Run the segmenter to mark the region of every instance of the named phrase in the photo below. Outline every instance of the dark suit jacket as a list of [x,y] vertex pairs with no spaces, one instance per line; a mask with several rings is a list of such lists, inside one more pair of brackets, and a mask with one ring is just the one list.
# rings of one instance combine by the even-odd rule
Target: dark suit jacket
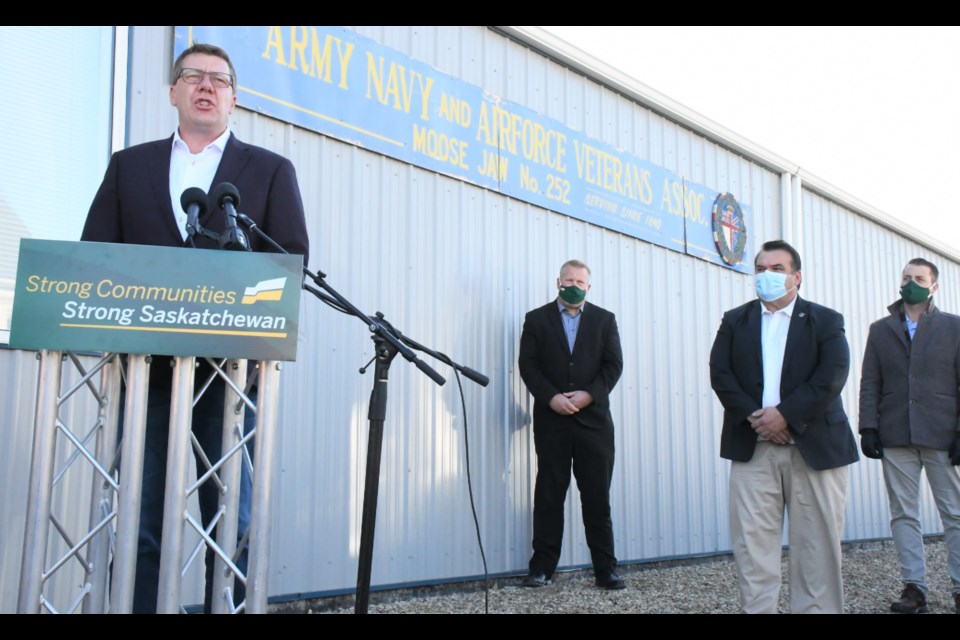
[[960,428],[960,317],[941,312],[931,302],[927,311],[920,316],[912,344],[908,339],[901,316],[902,303],[898,301],[889,307],[890,315],[873,323],[870,328],[862,366],[859,429],[878,429],[882,445],[890,447],[915,445],[948,451]]
[[590,392],[593,402],[573,416],[583,425],[594,428],[613,427],[608,396],[621,376],[623,364],[619,334],[614,314],[590,303],[584,307],[572,355],[570,352],[556,299],[539,308],[531,311],[526,316],[520,343],[519,366],[521,377],[534,398],[534,426],[563,418],[549,407],[550,400],[558,393],[579,390]]
[[[181,203],[170,203],[169,180],[172,137],[142,144],[115,153],[112,157],[101,185],[90,208],[80,240],[88,241],[180,247],[186,246],[179,232],[173,212]],[[304,255],[306,265],[309,248],[303,206],[294,168],[288,160],[268,150],[241,142],[231,133],[211,186],[224,182],[234,183],[240,194],[239,211],[248,215],[269,235],[291,253]],[[202,226],[219,234],[226,228],[223,211],[212,207],[199,219]],[[269,250],[257,235],[248,233],[252,251]],[[216,248],[216,242],[196,235],[195,244],[202,248]]]
[[[843,408],[840,394],[848,375],[850,359],[842,314],[798,297],[789,326],[781,377],[781,401],[777,408],[787,421],[789,430],[804,460],[812,469],[821,470],[844,466],[859,459],[856,443]],[[711,384],[725,410],[721,440],[721,457],[737,461],[750,461],[756,446],[757,436],[747,420],[748,415],[761,407],[763,390],[761,335],[761,304],[758,299],[724,313],[710,356]]]
[[[169,187],[170,160],[173,136],[131,147],[113,154],[102,183],[91,205],[80,240],[87,241],[178,247],[186,247],[174,217],[173,206],[180,207],[180,203],[171,203]],[[294,168],[288,160],[268,150],[241,142],[231,133],[211,186],[230,181],[240,193],[239,211],[246,214],[279,244],[291,253],[303,255],[306,266],[309,249],[303,206]],[[169,388],[170,376],[169,358],[155,359],[151,370],[150,385],[159,388]],[[219,233],[225,230],[225,219],[222,210],[212,207],[199,219],[202,227]],[[256,234],[248,233],[251,249],[255,251],[273,251]],[[215,249],[216,241],[196,235],[194,239],[198,248]]]

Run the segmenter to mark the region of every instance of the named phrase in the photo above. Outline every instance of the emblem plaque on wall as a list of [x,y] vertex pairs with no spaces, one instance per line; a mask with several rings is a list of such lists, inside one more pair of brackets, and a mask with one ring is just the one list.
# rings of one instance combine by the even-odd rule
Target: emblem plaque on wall
[[720,256],[728,265],[736,265],[742,261],[747,242],[747,231],[743,213],[739,204],[734,196],[729,193],[722,193],[717,196],[712,209],[712,222],[714,241]]

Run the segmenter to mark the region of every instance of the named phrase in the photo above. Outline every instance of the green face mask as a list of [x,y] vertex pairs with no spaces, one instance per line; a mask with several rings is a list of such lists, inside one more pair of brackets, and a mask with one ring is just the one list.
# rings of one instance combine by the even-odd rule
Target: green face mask
[[567,287],[560,287],[559,294],[562,300],[571,305],[575,306],[583,302],[588,292],[575,286],[569,286]]
[[921,287],[912,280],[911,280],[901,287],[900,292],[902,298],[904,302],[910,305],[920,304],[928,299],[930,295],[930,288]]

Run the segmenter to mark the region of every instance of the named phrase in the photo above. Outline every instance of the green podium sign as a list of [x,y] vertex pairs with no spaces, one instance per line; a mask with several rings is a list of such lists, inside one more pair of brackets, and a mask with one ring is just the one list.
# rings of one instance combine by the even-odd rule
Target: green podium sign
[[183,356],[212,356],[266,360],[295,360],[302,276],[302,256],[267,253],[253,253],[101,243],[34,240],[21,240],[10,335],[10,346],[19,349],[84,350]]

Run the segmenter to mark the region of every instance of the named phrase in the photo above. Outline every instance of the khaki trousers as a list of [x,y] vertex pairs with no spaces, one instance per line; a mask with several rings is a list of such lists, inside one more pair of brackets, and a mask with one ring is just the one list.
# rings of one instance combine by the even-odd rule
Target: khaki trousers
[[758,442],[752,459],[747,462],[732,462],[730,477],[730,523],[733,548],[740,578],[742,613],[777,613],[781,582],[781,546],[785,509],[789,518],[789,575],[790,609],[791,613],[843,613],[843,593],[841,569],[841,534],[843,529],[848,475],[847,466],[821,471],[813,470],[805,463],[796,446]]

